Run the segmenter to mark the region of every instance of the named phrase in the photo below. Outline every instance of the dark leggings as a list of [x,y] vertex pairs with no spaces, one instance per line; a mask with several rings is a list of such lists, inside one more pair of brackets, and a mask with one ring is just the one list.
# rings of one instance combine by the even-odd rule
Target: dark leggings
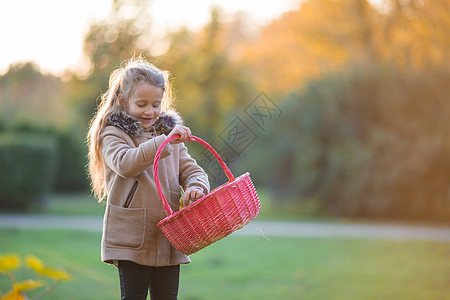
[[121,299],[134,300],[145,300],[150,289],[150,300],[176,300],[178,295],[180,266],[154,267],[140,265],[129,261],[119,261],[118,265],[121,293]]

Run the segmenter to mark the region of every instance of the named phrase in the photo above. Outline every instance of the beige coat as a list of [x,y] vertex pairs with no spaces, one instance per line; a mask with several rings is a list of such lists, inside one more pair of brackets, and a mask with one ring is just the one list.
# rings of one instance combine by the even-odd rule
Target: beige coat
[[[169,242],[156,224],[166,216],[156,189],[153,174],[153,167],[154,157],[158,148],[167,137],[163,135],[155,136],[147,132],[142,132],[136,135],[131,135],[116,126],[106,126],[102,136],[102,148],[105,170],[105,181],[108,193],[107,204],[104,217],[102,244],[102,262],[111,263],[117,260],[129,260],[142,265],[153,266],[166,266],[190,263],[189,257],[178,252]],[[159,164],[159,176],[164,193],[173,211],[178,211],[181,193],[180,186],[184,189],[190,186],[198,186],[204,189],[206,194],[210,190],[207,175],[190,156],[184,144],[168,144],[163,150]]]

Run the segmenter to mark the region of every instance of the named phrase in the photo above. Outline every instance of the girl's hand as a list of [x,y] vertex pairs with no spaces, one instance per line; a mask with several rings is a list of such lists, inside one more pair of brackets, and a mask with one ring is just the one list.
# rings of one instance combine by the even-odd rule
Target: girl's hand
[[183,200],[183,206],[186,207],[189,203],[190,201],[194,201],[204,196],[204,192],[202,188],[193,186],[188,188],[184,191]]
[[191,142],[191,135],[192,135],[191,131],[188,127],[180,125],[176,125],[167,137],[169,137],[175,135],[180,135],[180,137],[170,142],[172,144],[177,144],[182,142],[187,143]]

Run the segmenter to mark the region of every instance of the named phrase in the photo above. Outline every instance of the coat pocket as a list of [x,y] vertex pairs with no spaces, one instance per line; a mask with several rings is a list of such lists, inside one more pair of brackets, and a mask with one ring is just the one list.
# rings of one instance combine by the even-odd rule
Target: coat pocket
[[145,208],[125,208],[112,205],[107,206],[107,221],[105,225],[105,240],[108,247],[124,248],[139,249],[143,247],[146,228],[146,213]]

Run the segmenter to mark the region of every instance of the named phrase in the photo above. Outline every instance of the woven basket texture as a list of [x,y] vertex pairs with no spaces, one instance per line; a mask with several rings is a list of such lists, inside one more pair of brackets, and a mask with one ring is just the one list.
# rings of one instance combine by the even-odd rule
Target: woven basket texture
[[215,189],[207,195],[176,212],[173,212],[167,202],[161,188],[158,175],[158,163],[160,155],[164,146],[174,138],[166,140],[159,148],[155,157],[154,170],[155,180],[159,195],[167,215],[167,217],[160,221],[157,225],[165,235],[172,245],[180,252],[187,255],[194,253],[225,237],[246,225],[257,216],[260,210],[260,204],[257,193],[248,173],[244,174],[235,179],[226,165],[214,149],[204,141],[199,138],[193,136],[192,138],[209,149],[219,161],[226,174],[230,181]]

